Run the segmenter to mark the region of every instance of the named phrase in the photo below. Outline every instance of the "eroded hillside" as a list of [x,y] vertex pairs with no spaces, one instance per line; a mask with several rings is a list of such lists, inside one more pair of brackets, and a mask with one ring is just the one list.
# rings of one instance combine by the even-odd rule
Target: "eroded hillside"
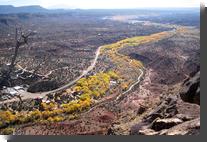
[[[28,90],[20,90],[14,95],[8,95],[2,91],[0,106],[0,132],[4,134],[12,133],[18,135],[81,135],[92,134],[115,135],[173,135],[198,134],[200,127],[200,74],[198,73],[200,69],[200,43],[199,30],[195,27],[184,26],[150,22],[138,23],[130,21],[135,17],[132,16],[128,19],[118,16],[118,21],[113,19],[104,19],[100,16],[95,20],[92,18],[85,21],[83,17],[79,15],[66,16],[63,13],[64,23],[57,23],[58,15],[52,18],[46,17],[49,15],[41,15],[51,21],[44,25],[45,20],[40,17],[38,17],[40,23],[39,28],[44,30],[40,32],[40,37],[36,36],[29,51],[26,46],[21,48],[19,57],[19,61],[16,65],[13,75],[17,79],[11,79],[11,88],[16,85],[26,84],[29,85]],[[6,48],[5,43],[1,50],[2,68],[8,63],[12,48]],[[19,79],[19,76],[26,78],[32,75],[36,79],[31,81],[27,79]],[[11,44],[6,36],[1,40],[5,40],[8,46]],[[32,26],[26,22],[26,26],[37,29],[36,25]],[[49,30],[52,25],[58,29]],[[67,29],[67,24],[75,26]],[[34,73],[33,68],[39,68]],[[43,34],[45,39],[41,39]],[[2,98],[7,95],[7,99]],[[69,19],[75,19],[71,22]],[[56,42],[55,38],[59,38]],[[101,22],[102,27],[99,27]],[[77,74],[72,72],[77,71]]]

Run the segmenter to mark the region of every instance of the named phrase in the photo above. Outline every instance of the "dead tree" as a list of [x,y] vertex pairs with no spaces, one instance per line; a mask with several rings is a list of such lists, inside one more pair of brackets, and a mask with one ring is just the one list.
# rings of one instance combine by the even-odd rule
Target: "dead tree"
[[29,36],[30,36],[34,33],[31,32],[26,34],[22,32],[21,27],[20,29],[16,28],[15,31],[15,48],[14,52],[12,56],[10,65],[8,66],[8,70],[3,73],[0,79],[0,88],[1,88],[7,84],[10,84],[11,73],[13,72],[15,65],[18,54],[19,48],[24,45],[28,44],[28,40]]
[[13,71],[15,64],[16,59],[18,54],[18,49],[19,51],[20,46],[22,46],[26,44],[28,44],[28,40],[29,36],[33,33],[30,33],[26,34],[22,33],[21,28],[19,32],[20,32],[20,36],[18,33],[18,29],[16,27],[15,36],[15,50],[11,60],[11,63],[9,69],[9,74]]

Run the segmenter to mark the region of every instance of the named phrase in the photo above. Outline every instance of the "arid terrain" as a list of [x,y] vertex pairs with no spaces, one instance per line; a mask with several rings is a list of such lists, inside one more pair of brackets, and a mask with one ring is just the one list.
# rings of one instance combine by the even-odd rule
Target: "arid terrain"
[[43,9],[38,13],[34,7],[33,11],[21,13],[15,12],[9,13],[0,11],[0,134],[27,135],[196,135],[200,133],[200,32],[199,9],[155,9],[145,10],[141,9],[121,10],[85,10],[51,11]]

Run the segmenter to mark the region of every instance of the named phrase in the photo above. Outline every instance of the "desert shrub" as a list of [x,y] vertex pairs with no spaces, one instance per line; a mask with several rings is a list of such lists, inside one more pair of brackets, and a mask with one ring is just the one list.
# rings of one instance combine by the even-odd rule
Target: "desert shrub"
[[79,109],[80,111],[84,109],[88,109],[86,108],[90,107],[91,103],[91,99],[89,98],[88,98],[83,101],[80,100],[79,103],[81,107]]
[[64,120],[64,117],[59,116],[55,116],[53,119],[54,122],[59,122]]
[[1,127],[7,124],[10,124],[15,122],[16,121],[16,117],[15,114],[14,114],[10,111],[0,111],[0,120],[1,124],[0,122],[1,126]]
[[128,83],[122,83],[121,86],[122,90],[125,91],[126,91],[128,87]]
[[87,108],[90,107],[91,103],[91,97],[90,99],[89,95],[83,95],[85,96],[81,97],[81,99],[69,102],[70,103],[64,104],[60,107],[62,107],[64,112],[70,114],[76,112],[82,111],[82,110]]
[[68,115],[67,119],[69,120],[73,120],[79,117],[77,116],[79,115],[73,114],[69,114],[71,115]]
[[50,110],[42,111],[42,119],[46,119],[50,117],[53,117],[59,115],[63,113],[63,110],[61,109],[54,109],[56,110],[48,111]]
[[13,134],[14,130],[14,128],[6,128],[2,130],[1,133],[1,134],[5,135],[9,135]]
[[47,122],[60,122],[64,120],[64,118],[60,116],[57,116],[53,117],[49,117],[47,120]]
[[41,118],[42,117],[42,113],[38,110],[33,110],[35,111],[31,111],[28,115],[28,118],[26,118],[33,122],[34,121]]
[[51,111],[43,111],[42,114],[42,118],[45,119],[49,118],[52,114],[51,115]]
[[110,77],[111,78],[115,80],[116,80],[120,77],[113,71],[109,71],[108,74]]
[[48,104],[43,102],[42,101],[41,106],[43,109],[44,110],[45,110],[49,111],[47,110],[51,111],[55,109],[56,108],[56,104],[52,102],[48,103]]
[[72,113],[79,110],[81,107],[79,103],[78,104],[78,100],[74,100],[76,101],[72,101],[67,104],[63,104],[62,107],[64,111],[64,112],[68,113]]
[[79,99],[82,101],[89,99],[90,99],[90,95],[86,93],[84,94],[82,94]]
[[31,121],[29,115],[29,114],[18,113],[16,116],[17,116],[17,124],[23,124]]

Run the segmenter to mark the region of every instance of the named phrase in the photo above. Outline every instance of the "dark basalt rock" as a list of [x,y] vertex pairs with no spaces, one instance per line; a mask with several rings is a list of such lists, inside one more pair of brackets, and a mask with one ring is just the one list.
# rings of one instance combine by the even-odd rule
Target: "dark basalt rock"
[[59,87],[58,86],[58,85],[56,81],[53,81],[45,80],[43,81],[39,81],[34,83],[30,85],[27,91],[33,93],[47,91],[53,90]]
[[193,103],[200,105],[200,71],[196,73],[195,76],[194,76],[191,78],[189,78],[185,81],[184,82],[183,86],[180,92],[180,96],[182,100],[186,102]]
[[200,118],[197,118],[190,121],[187,121],[178,125],[175,126],[171,128],[166,130],[166,129],[159,132],[159,135],[196,135],[200,134]]
[[153,123],[151,128],[156,131],[159,131],[164,129],[168,129],[183,122],[183,121],[177,118],[167,118],[165,119],[158,119]]

